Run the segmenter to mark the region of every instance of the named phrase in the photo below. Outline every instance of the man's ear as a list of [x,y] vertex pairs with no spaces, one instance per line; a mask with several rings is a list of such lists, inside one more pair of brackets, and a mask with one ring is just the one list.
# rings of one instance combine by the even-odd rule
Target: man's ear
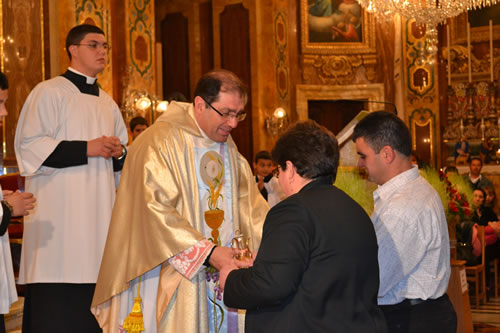
[[286,170],[289,170],[289,174],[291,180],[292,179],[296,172],[296,168],[295,167],[291,161],[287,160],[286,163]]
[[193,104],[194,102],[194,107],[195,113],[201,114],[205,106],[205,102],[204,101],[200,96],[196,96],[194,99]]
[[396,151],[395,153],[394,149],[390,146],[387,145],[383,147],[380,152],[380,155],[384,161],[388,164],[392,163],[396,156]]
[[71,58],[74,58],[75,54],[74,56],[75,48],[78,46],[74,45],[70,45],[68,48],[68,52],[71,54]]

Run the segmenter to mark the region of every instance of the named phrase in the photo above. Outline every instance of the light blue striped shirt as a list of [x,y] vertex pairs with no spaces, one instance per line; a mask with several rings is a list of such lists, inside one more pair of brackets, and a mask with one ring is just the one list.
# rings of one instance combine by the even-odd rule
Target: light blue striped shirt
[[448,229],[445,215],[440,197],[428,182],[419,175],[417,166],[394,177],[374,191],[374,210],[372,218],[377,237],[379,249],[378,255],[380,270],[380,284],[378,298],[378,305],[396,304],[406,299],[434,299],[440,297],[446,292],[450,275],[450,255]]

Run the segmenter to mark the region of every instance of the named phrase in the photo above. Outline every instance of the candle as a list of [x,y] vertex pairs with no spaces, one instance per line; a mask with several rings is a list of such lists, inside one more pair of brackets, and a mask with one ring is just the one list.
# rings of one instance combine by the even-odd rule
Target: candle
[[451,52],[450,33],[450,27],[448,23],[447,26],[447,35],[448,53],[448,86],[451,86]]
[[493,82],[494,80],[494,75],[493,71],[494,67],[493,48],[493,26],[491,18],[489,21],[489,33],[490,51],[490,81]]
[[471,63],[471,50],[470,31],[470,24],[468,21],[467,26],[467,37],[468,55],[468,78],[470,84],[472,82]]

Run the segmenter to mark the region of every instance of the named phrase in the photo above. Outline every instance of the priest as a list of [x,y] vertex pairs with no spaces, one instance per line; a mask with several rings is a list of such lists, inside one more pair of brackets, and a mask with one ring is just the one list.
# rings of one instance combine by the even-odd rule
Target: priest
[[250,240],[250,245],[255,251],[260,243],[263,222],[269,207],[256,186],[248,163],[238,150],[229,133],[247,116],[244,110],[247,99],[246,88],[237,76],[225,70],[217,70],[205,74],[197,83],[193,103],[172,102],[165,113],[146,131],[137,138],[132,145],[122,174],[92,308],[104,332],[116,332],[124,329],[130,332],[243,332],[244,314],[224,306],[218,280],[218,268],[232,261],[231,239],[239,232]]

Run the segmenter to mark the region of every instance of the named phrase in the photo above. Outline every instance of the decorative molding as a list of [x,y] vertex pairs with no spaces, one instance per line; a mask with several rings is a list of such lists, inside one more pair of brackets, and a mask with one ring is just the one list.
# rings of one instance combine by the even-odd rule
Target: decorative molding
[[274,24],[274,31],[276,55],[275,68],[275,78],[277,91],[281,100],[287,100],[289,93],[289,79],[288,58],[288,27],[286,13],[280,11],[275,15]]
[[417,140],[416,135],[416,126],[421,127],[429,127],[429,136],[430,156],[431,160],[429,164],[434,165],[436,160],[436,155],[435,148],[437,143],[435,142],[436,124],[436,115],[428,108],[422,108],[418,109],[415,109],[411,114],[409,118],[412,140],[412,150],[416,150],[416,144]]
[[[304,80],[309,82],[314,80],[314,76],[318,77],[321,83],[332,85],[339,85],[350,84],[355,81],[356,73],[357,68],[363,64],[363,58],[359,55],[341,55],[337,56],[333,55],[328,56],[324,55],[304,55],[303,61],[304,69]],[[313,69],[313,73],[311,73],[307,70],[307,66]]]
[[[361,85],[349,85],[337,86],[315,85],[296,85],[296,103],[298,118],[299,121],[308,119],[308,100],[337,100],[341,99],[375,101],[384,102],[384,88],[383,84],[365,84]],[[367,103],[368,111],[374,111],[379,109],[379,105],[376,103]]]

